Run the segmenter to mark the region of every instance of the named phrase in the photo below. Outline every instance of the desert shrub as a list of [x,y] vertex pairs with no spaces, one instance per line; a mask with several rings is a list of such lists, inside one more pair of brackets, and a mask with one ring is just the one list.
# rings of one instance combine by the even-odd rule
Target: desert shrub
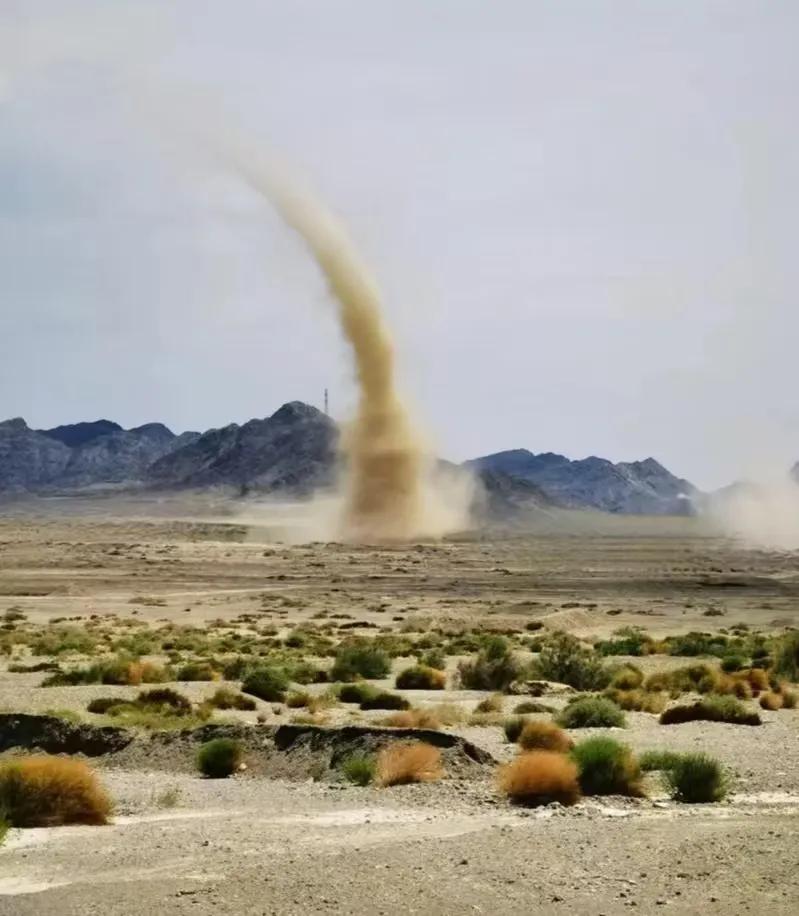
[[608,737],[596,736],[579,743],[572,749],[572,758],[577,762],[581,792],[586,795],[624,795],[636,797],[641,796],[641,769],[636,759],[628,747]]
[[776,642],[774,650],[774,670],[776,674],[793,683],[799,682],[799,631],[793,631],[784,635]]
[[743,725],[761,725],[760,715],[755,711],[751,711],[733,696],[709,696],[690,704],[677,705],[664,710],[660,717],[660,723],[666,725],[679,724],[691,721],[712,721]]
[[503,726],[504,721],[502,713],[488,712],[490,713],[482,713],[474,712],[467,718],[467,725],[475,727]]
[[378,691],[375,687],[364,682],[357,682],[349,684],[344,684],[338,690],[338,697],[341,702],[346,703],[354,703],[359,704],[365,700],[373,697],[377,695]]
[[308,693],[304,691],[295,691],[288,693],[285,699],[286,706],[293,709],[307,707],[312,701],[312,696]]
[[87,705],[87,711],[91,713],[100,714],[106,714],[115,707],[123,705],[127,702],[124,698],[118,697],[101,697],[91,700]]
[[575,637],[567,633],[556,633],[546,641],[534,665],[534,673],[540,678],[567,684],[579,690],[601,690],[609,684],[611,676],[610,672],[605,666],[600,655],[585,646]]
[[404,670],[397,676],[395,685],[398,689],[415,690],[437,690],[444,689],[446,685],[446,676],[444,672],[424,665],[417,665]]
[[644,688],[650,692],[665,691],[675,697],[683,693],[690,692],[709,693],[714,691],[719,684],[720,676],[719,671],[704,663],[697,663],[669,671],[657,672],[646,678]]
[[510,743],[516,743],[524,725],[529,721],[523,716],[514,716],[507,719],[503,722],[503,729],[506,740]]
[[514,707],[513,712],[515,715],[536,714],[550,714],[554,712],[553,707],[543,703],[533,700],[526,700],[519,703]]
[[752,667],[742,674],[745,678],[751,689],[753,695],[757,696],[760,692],[769,688],[769,677],[765,670],[760,668]]
[[680,754],[664,772],[667,785],[673,798],[678,801],[689,803],[707,803],[719,801],[724,798],[728,791],[728,778],[719,762],[703,753]]
[[533,751],[518,755],[515,759],[499,768],[497,775],[498,788],[512,803],[529,806],[543,805],[555,801],[565,805],[575,804],[580,798],[577,766],[572,760],[562,754],[551,751]]
[[388,676],[391,669],[390,657],[384,650],[375,647],[365,642],[357,642],[340,647],[336,654],[331,673],[332,679],[340,681],[351,681],[359,678],[370,679],[380,679]]
[[442,726],[452,726],[462,724],[466,718],[466,714],[462,707],[454,703],[439,703],[428,707],[428,712],[436,717]]
[[644,678],[643,672],[637,666],[630,664],[626,664],[612,671],[612,675],[610,683],[610,687],[622,691],[628,691],[637,689],[643,686]]
[[199,769],[207,778],[227,778],[236,771],[242,763],[243,749],[238,741],[227,738],[218,738],[207,742],[200,747],[197,756],[197,765]]
[[246,672],[242,684],[242,692],[249,694],[263,700],[271,702],[283,702],[289,683],[286,672],[282,668],[265,666],[253,668]]
[[111,802],[91,769],[83,761],[44,755],[36,755],[8,760],[0,764],[0,807],[6,820],[15,827],[55,826],[65,824],[81,824],[98,825],[105,824],[111,811]]
[[639,711],[658,714],[665,708],[667,701],[667,695],[660,692],[649,692],[640,689],[622,690],[611,687],[604,691],[604,696],[609,698],[625,711]]
[[504,698],[502,694],[496,693],[485,698],[478,703],[475,708],[475,712],[480,713],[499,713],[503,711],[504,702]]
[[360,708],[364,710],[374,710],[378,709],[397,710],[404,710],[409,708],[411,704],[403,696],[386,691],[378,691],[373,695],[367,697],[361,701]]
[[373,756],[365,754],[353,754],[342,762],[341,767],[342,774],[347,781],[356,785],[363,786],[369,785],[374,779],[376,768],[376,762]]
[[783,694],[772,691],[768,691],[761,694],[759,698],[759,705],[765,710],[776,711],[782,708],[784,704]]
[[458,680],[461,686],[467,689],[499,691],[504,692],[512,682],[519,679],[525,667],[518,657],[511,652],[507,640],[501,637],[493,637],[488,640],[475,658],[459,662],[458,668]]
[[433,648],[424,653],[420,658],[420,663],[425,666],[436,670],[443,671],[446,667],[446,656],[441,649]]
[[566,706],[558,715],[555,721],[564,728],[624,727],[626,723],[624,714],[621,708],[609,698],[600,696],[587,696],[577,698]]
[[176,691],[170,688],[154,688],[146,691],[141,691],[136,698],[135,703],[140,706],[161,707],[168,707],[175,712],[183,712],[187,713],[191,711],[192,705],[188,698]]
[[702,632],[691,632],[687,634],[670,637],[666,640],[669,654],[673,656],[722,656],[728,653],[728,638],[721,634],[713,634]]
[[736,654],[723,656],[720,663],[721,670],[727,673],[736,672],[746,667],[747,659],[740,655]]
[[788,709],[792,709],[796,708],[798,699],[796,691],[791,690],[783,687],[782,691],[783,703],[783,708]]
[[176,681],[195,682],[205,682],[217,679],[218,673],[209,661],[192,661],[178,668],[175,677]]
[[403,742],[388,745],[380,750],[377,756],[376,765],[377,780],[381,786],[388,786],[420,782],[434,781],[440,779],[443,774],[440,750],[432,745],[420,742]]
[[595,650],[603,655],[616,655],[639,656],[647,654],[651,651],[652,639],[638,627],[624,627],[615,631],[612,639],[600,641],[595,644]]
[[573,745],[571,738],[561,728],[549,721],[531,720],[524,723],[517,740],[521,748],[526,751],[539,750],[549,750],[564,753],[571,749]]
[[148,662],[137,661],[124,658],[113,658],[98,662],[86,667],[73,669],[66,671],[57,671],[43,680],[41,687],[56,686],[70,686],[84,684],[127,685],[138,685],[142,683],[158,683],[168,680],[168,671],[161,666]]
[[213,707],[224,710],[232,709],[243,710],[255,710],[257,705],[253,699],[229,688],[221,687],[206,701]]
[[414,728],[437,729],[441,727],[440,721],[435,714],[427,710],[412,709],[403,711],[396,712],[382,720],[381,724],[389,727],[400,728]]
[[682,756],[678,753],[666,750],[649,750],[640,755],[639,759],[639,763],[641,770],[646,772],[653,771],[663,771],[671,769],[674,766],[676,761]]

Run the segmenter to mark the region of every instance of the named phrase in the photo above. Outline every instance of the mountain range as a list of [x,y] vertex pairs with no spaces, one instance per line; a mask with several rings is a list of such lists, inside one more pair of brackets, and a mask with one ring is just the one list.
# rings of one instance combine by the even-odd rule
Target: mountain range
[[[150,423],[127,430],[108,420],[70,424],[44,430],[31,429],[21,417],[0,423],[0,494],[79,492],[88,488],[165,489],[228,487],[240,494],[250,492],[306,494],[333,481],[339,430],[333,420],[312,406],[296,401],[285,404],[269,417],[206,431],[176,434],[161,423]],[[463,464],[482,482],[481,506],[491,517],[550,507],[585,508],[620,514],[687,514],[699,492],[691,483],[675,476],[652,458],[628,463],[613,463],[597,456],[573,461],[561,455],[516,449],[476,458]]]

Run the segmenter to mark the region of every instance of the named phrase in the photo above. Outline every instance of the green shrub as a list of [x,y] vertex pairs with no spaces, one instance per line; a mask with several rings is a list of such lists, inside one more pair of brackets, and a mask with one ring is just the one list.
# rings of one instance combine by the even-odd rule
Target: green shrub
[[128,701],[120,697],[102,697],[91,700],[86,707],[88,712],[102,715],[107,714],[114,708],[126,704]]
[[359,704],[368,699],[375,697],[379,692],[375,687],[364,682],[354,682],[356,683],[344,684],[338,690],[338,698],[343,703],[350,703]]
[[507,641],[498,636],[489,641],[474,659],[460,662],[458,666],[458,681],[463,688],[476,690],[506,691],[512,682],[520,678],[526,666],[510,651]]
[[720,664],[721,670],[727,673],[736,672],[746,667],[747,667],[747,659],[740,655],[733,654],[731,655],[727,655],[722,658]]
[[567,633],[555,633],[545,643],[534,665],[533,671],[538,677],[548,680],[567,684],[579,690],[601,690],[609,684],[612,673],[604,666],[601,656],[585,646],[575,637]]
[[623,795],[637,797],[641,795],[641,769],[636,759],[628,747],[609,737],[597,736],[576,744],[571,753],[578,767],[581,791],[586,795]]
[[197,753],[197,766],[203,774],[210,778],[226,778],[235,772],[240,766],[243,756],[243,750],[241,745],[238,741],[227,738],[217,738],[203,744]]
[[395,685],[398,689],[415,690],[441,690],[446,686],[446,675],[442,671],[422,665],[417,665],[404,670],[397,676]]
[[712,634],[704,632],[691,632],[687,634],[666,638],[667,653],[673,656],[707,656],[711,655],[722,656],[728,653],[728,638],[721,634]]
[[638,689],[643,685],[644,677],[643,672],[636,666],[631,664],[627,664],[613,670],[610,683],[610,687],[623,691],[628,691]]
[[243,710],[252,710],[256,709],[257,705],[253,699],[229,688],[221,687],[206,701],[213,707],[224,710],[232,709]]
[[554,710],[552,706],[532,700],[526,700],[519,703],[514,707],[513,712],[515,715],[536,714],[552,714]]
[[638,627],[624,627],[615,631],[612,639],[596,642],[594,649],[602,655],[616,655],[641,656],[649,653],[652,643],[652,639]]
[[385,691],[379,691],[372,696],[367,697],[361,701],[360,708],[364,710],[386,709],[387,710],[402,710],[409,709],[411,705],[403,696]]
[[183,712],[187,713],[191,711],[192,705],[188,698],[176,691],[170,688],[154,688],[146,691],[141,691],[136,698],[135,702],[138,706],[161,707],[168,707],[175,712]]
[[281,668],[265,666],[261,666],[249,670],[245,675],[241,688],[243,692],[269,702],[283,702],[289,685],[289,681],[286,672]]
[[524,726],[528,720],[522,716],[514,716],[505,720],[503,724],[503,729],[506,740],[510,743],[516,743],[521,732]]
[[639,759],[639,763],[641,770],[646,772],[653,771],[663,771],[670,770],[681,757],[682,755],[673,751],[663,750],[649,750],[640,755]]
[[570,703],[556,716],[556,721],[561,727],[570,729],[581,728],[616,727],[625,727],[625,714],[618,705],[608,698],[599,696],[578,697]]
[[664,725],[680,724],[692,721],[712,721],[732,724],[753,726],[762,724],[760,716],[756,711],[751,711],[740,701],[733,696],[725,695],[719,696],[715,695],[706,697],[694,703],[673,706],[665,710],[660,717],[660,723]]
[[203,660],[189,662],[179,668],[176,673],[175,678],[178,681],[195,682],[203,682],[212,681],[217,677],[217,673],[210,662]]
[[[793,631],[784,635],[776,642],[774,654],[774,673],[794,683],[799,681],[799,631]],[[755,662],[753,657],[753,667]]]
[[719,762],[703,753],[690,753],[677,756],[665,773],[666,782],[672,796],[677,801],[689,803],[707,803],[720,801],[727,794],[729,786],[727,776]]
[[446,667],[446,656],[442,650],[433,648],[424,653],[420,659],[421,664],[434,669],[443,671]]
[[359,678],[370,679],[379,679],[387,677],[390,673],[391,667],[390,657],[386,652],[365,642],[358,642],[343,646],[337,651],[331,673],[332,679],[340,681],[351,681]]
[[371,755],[363,754],[354,754],[344,760],[341,766],[341,770],[344,777],[351,783],[361,786],[366,786],[373,782],[376,768],[376,761]]

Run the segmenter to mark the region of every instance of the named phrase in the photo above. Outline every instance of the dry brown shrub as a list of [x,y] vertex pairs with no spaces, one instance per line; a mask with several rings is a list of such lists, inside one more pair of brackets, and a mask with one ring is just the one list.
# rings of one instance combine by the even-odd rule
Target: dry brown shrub
[[735,677],[734,676],[730,678],[732,682],[728,691],[738,698],[744,700],[751,699],[753,694],[751,685],[747,679]]
[[417,709],[397,712],[381,720],[381,724],[389,727],[404,728],[416,728],[439,729],[441,724],[434,714],[426,710]]
[[782,694],[772,691],[768,691],[760,694],[759,703],[762,709],[773,711],[776,711],[782,708],[784,704],[784,699]]
[[475,708],[475,713],[501,713],[503,709],[504,701],[503,695],[499,693],[494,693],[479,702]]
[[46,755],[36,755],[7,761],[0,766],[0,806],[6,819],[15,827],[35,827],[74,824],[102,825],[106,823],[111,810],[111,802],[92,770],[83,761]]
[[440,750],[427,743],[417,742],[404,742],[389,744],[378,753],[376,766],[377,782],[383,786],[389,786],[438,780],[444,775],[442,766]]
[[500,767],[497,776],[497,784],[500,791],[516,804],[532,806],[544,804],[556,801],[564,805],[576,804],[580,797],[577,765],[569,758],[562,754],[552,751],[539,750],[520,754],[512,761]]
[[525,723],[518,737],[517,742],[524,751],[541,750],[553,751],[564,753],[570,750],[573,746],[573,741],[565,731],[552,722],[536,720],[532,720]]
[[756,696],[762,691],[768,690],[769,686],[769,681],[767,672],[763,669],[757,668],[753,668],[745,672],[745,676],[752,690],[753,695]]

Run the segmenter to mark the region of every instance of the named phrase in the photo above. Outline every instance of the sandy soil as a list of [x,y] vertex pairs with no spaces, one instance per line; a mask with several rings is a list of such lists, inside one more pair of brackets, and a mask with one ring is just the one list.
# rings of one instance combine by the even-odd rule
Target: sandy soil
[[[701,723],[663,727],[649,714],[631,713],[622,738],[635,748],[702,749],[719,757],[735,775],[734,796],[720,805],[679,806],[667,799],[653,776],[648,800],[589,799],[573,809],[514,810],[495,794],[491,769],[477,778],[382,790],[264,778],[249,772],[227,781],[205,781],[179,768],[98,764],[118,807],[112,826],[12,831],[0,852],[0,913],[390,913],[450,913],[795,912],[799,880],[795,869],[799,819],[799,711],[764,712],[760,729]],[[739,622],[774,630],[799,623],[799,568],[796,555],[758,552],[702,536],[689,521],[640,534],[536,536],[385,547],[278,543],[268,526],[246,525],[228,517],[123,517],[105,504],[68,512],[18,511],[0,519],[0,611],[18,607],[32,623],[115,614],[158,624],[166,621],[199,624],[249,613],[281,629],[325,611],[401,632],[431,620],[457,628],[482,624],[522,628],[532,619],[594,639],[630,623],[662,636],[694,629],[716,630]],[[0,707],[9,710],[83,709],[91,697],[136,693],[125,687],[38,688],[42,675],[0,673]],[[453,729],[501,760],[513,754],[496,727]],[[414,694],[416,705],[447,701],[471,710],[482,695],[468,690]],[[241,720],[281,721],[269,704],[259,703],[256,712],[234,714]],[[220,686],[194,683],[178,687],[197,701]],[[659,657],[645,660],[647,666],[685,662]]]

